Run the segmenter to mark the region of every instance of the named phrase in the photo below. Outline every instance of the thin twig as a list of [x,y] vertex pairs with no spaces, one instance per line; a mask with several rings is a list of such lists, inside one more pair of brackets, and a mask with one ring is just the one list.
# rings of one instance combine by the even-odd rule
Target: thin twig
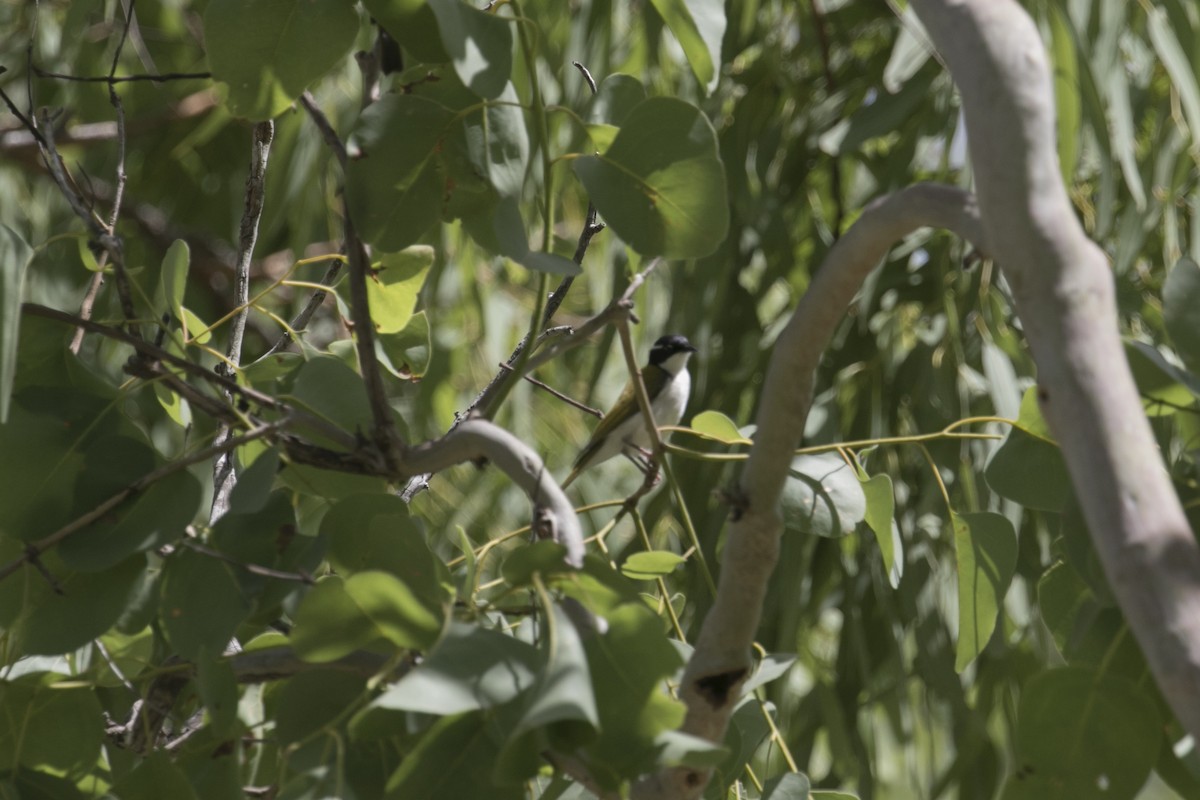
[[349,450],[355,450],[359,445],[354,436],[320,417],[289,405],[273,396],[239,384],[234,380],[186,359],[177,356],[150,342],[116,328],[80,318],[66,312],[32,303],[22,303],[22,314],[30,314],[85,328],[90,332],[97,333],[134,347],[140,354],[153,360],[163,362],[206,381],[251,403],[289,416],[293,423],[300,424],[308,427]]
[[[239,252],[235,275],[235,302],[240,310],[234,315],[227,352],[227,362],[218,365],[216,369],[230,378],[241,362],[244,335],[249,309],[249,272],[264,202],[266,172],[274,130],[273,122],[268,120],[254,125],[252,153],[246,184],[244,207],[239,233]],[[210,514],[211,521],[215,521],[228,511],[230,497],[236,482],[232,452],[224,452],[214,460],[213,469],[214,494]],[[231,428],[223,423],[218,429],[216,443],[221,444],[231,436]]]
[[[528,333],[520,341],[496,374],[463,412],[457,414],[450,430],[454,429],[461,421],[470,418],[480,410],[484,417],[491,418],[492,406],[497,405],[496,397],[504,391],[508,372],[521,360],[530,341]],[[592,239],[607,226],[597,220],[597,211],[590,201],[584,224],[579,236],[573,260],[576,265],[581,266]],[[542,316],[541,326],[545,331],[574,283],[574,276],[565,276],[548,298]],[[407,503],[417,494],[427,488],[430,475],[422,474],[411,479],[401,495]],[[589,71],[580,62],[572,62],[584,77],[594,96],[597,87]],[[522,373],[527,374],[532,368],[526,361]],[[535,343],[535,347],[541,343],[543,337],[539,336]]]
[[327,117],[321,110],[310,92],[306,90],[300,97],[301,103],[320,132],[326,144],[334,154],[343,170],[346,168],[348,157],[346,148]]
[[34,67],[33,71],[38,77],[62,80],[74,82],[97,83],[106,83],[111,84],[133,82],[152,82],[159,83],[177,80],[204,79],[212,79],[212,72],[186,72],[151,74],[141,74],[126,76],[81,76],[61,73]]
[[[298,333],[304,331],[317,309],[321,306],[332,289],[324,290],[319,289],[313,291],[304,307],[295,317],[272,346],[260,357],[259,361],[278,352],[289,345],[293,340],[293,330]],[[336,280],[343,266],[343,261],[335,260],[329,266],[319,282],[324,285],[331,287]]]
[[[566,403],[582,411],[598,418],[603,418],[604,414],[599,410],[578,401],[562,393],[545,383],[529,375],[525,375],[524,379],[528,382],[540,388]],[[499,366],[502,370],[510,371],[514,368],[502,362]]]
[[308,573],[282,571],[256,564],[242,562],[218,550],[209,547],[191,538],[186,538],[180,541],[185,546],[199,553],[222,561],[242,569],[252,574],[280,580],[302,583],[306,585],[314,585],[315,581]]
[[[116,179],[114,189],[112,207],[107,223],[107,230],[110,235],[115,233],[127,181],[125,166],[127,137],[125,115],[122,101],[116,91],[114,77],[122,50],[134,18],[134,0],[130,0],[126,13],[126,22],[113,57],[108,78],[109,98],[116,114],[117,162],[115,173]],[[90,281],[80,305],[79,317],[86,319],[91,317],[98,294],[104,283],[104,270],[107,266],[108,254],[106,249],[97,260],[97,270]],[[71,353],[78,354],[85,334],[83,328],[76,328],[68,347]]]
[[366,283],[371,269],[366,249],[357,235],[351,219],[348,203],[343,202],[345,245],[348,259],[351,312],[357,355],[373,418],[373,440],[388,467],[394,467],[397,453],[403,451],[403,444],[395,428],[391,410],[375,351],[375,331],[370,312]]
[[280,420],[259,427],[239,436],[228,439],[220,445],[213,445],[166,464],[144,475],[122,490],[100,503],[91,510],[63,526],[54,532],[28,545],[22,555],[0,568],[0,580],[4,579],[28,562],[34,561],[44,552],[103,517],[132,496],[142,491],[152,484],[162,479],[221,453],[230,451],[247,443],[272,434],[286,424],[286,420]]

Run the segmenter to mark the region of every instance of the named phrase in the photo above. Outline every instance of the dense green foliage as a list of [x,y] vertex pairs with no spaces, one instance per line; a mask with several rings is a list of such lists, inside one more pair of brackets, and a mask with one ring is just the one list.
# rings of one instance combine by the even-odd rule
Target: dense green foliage
[[[568,569],[555,543],[529,543],[530,502],[497,470],[464,465],[439,474],[406,506],[395,482],[302,464],[272,432],[239,447],[231,511],[210,525],[211,459],[170,468],[212,444],[217,426],[205,402],[227,409],[237,434],[288,415],[257,400],[231,399],[176,363],[148,376],[127,343],[91,332],[74,356],[69,323],[20,310],[22,300],[75,314],[96,269],[109,273],[92,317],[112,329],[123,321],[112,264],[50,176],[12,108],[0,113],[0,561],[17,567],[0,579],[0,797],[237,798],[250,786],[279,798],[582,797],[540,754],[574,752],[607,787],[666,764],[716,765],[711,797],[833,798],[839,790],[864,798],[1200,798],[1200,760],[1159,695],[1099,568],[1054,440],[1036,410],[1033,368],[1000,271],[943,233],[923,232],[899,244],[850,309],[822,367],[805,443],[785,493],[786,534],[759,635],[760,661],[722,749],[674,733],[684,710],[668,691],[710,603],[729,511],[721,496],[746,445],[771,344],[831,243],[869,199],[923,179],[970,185],[953,87],[911,12],[874,3],[689,0],[620,3],[508,0],[484,11],[457,0],[139,2],[133,27],[117,1],[0,6],[0,86],[23,115],[47,106],[64,165],[102,222],[112,211],[120,153],[110,87],[32,71],[94,77],[168,72],[212,75],[114,84],[124,113],[126,191],[117,221],[140,333],[170,353],[211,370],[220,362],[236,306],[232,286],[254,121],[275,119],[240,383],[364,439],[373,422],[347,322],[353,300],[345,276],[290,352],[266,354],[341,254],[345,209],[374,253],[368,290],[382,375],[401,435],[413,444],[441,435],[506,361],[560,275],[579,275],[551,324],[576,325],[606,306],[654,256],[665,256],[636,295],[640,357],[662,332],[684,332],[699,348],[686,430],[673,434],[672,478],[614,526],[609,524],[642,478],[620,459],[591,471],[570,489],[593,541],[583,570]],[[1111,256],[1131,362],[1179,496],[1197,519],[1200,373],[1200,9],[1184,0],[1149,3],[1029,1],[1056,69],[1062,170],[1086,229]],[[563,475],[593,423],[585,414],[527,383],[515,382],[495,417]],[[538,370],[538,379],[592,407],[615,400],[627,373],[614,329]],[[381,78],[379,100],[365,98],[356,50],[377,52],[377,20],[400,42],[405,68]],[[301,103],[306,89],[350,152],[345,171]],[[605,223],[580,266],[572,261],[591,201]],[[298,423],[287,430],[315,446],[341,448],[328,432]],[[577,603],[605,620],[604,631],[578,625]],[[31,556],[27,546],[69,529],[60,541]],[[168,386],[171,375],[197,391],[185,398]],[[234,637],[247,653],[223,655]]]

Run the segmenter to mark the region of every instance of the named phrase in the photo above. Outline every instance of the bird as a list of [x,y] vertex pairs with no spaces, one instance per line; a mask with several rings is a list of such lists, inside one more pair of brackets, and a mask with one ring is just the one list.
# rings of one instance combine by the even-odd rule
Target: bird
[[[634,385],[630,380],[614,405],[603,418],[575,460],[572,470],[562,484],[565,489],[586,469],[623,453],[645,470],[649,466],[645,459],[651,444],[636,396]],[[691,383],[686,364],[696,349],[683,335],[669,334],[657,339],[649,353],[649,363],[640,371],[657,425],[675,425],[681,418],[690,393]]]

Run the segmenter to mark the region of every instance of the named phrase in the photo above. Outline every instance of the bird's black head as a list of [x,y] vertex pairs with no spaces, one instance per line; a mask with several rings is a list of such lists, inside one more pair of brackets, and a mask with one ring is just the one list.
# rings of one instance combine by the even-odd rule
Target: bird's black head
[[696,353],[696,349],[683,335],[664,335],[657,340],[650,351],[649,362],[653,365],[661,365],[672,356],[681,353]]

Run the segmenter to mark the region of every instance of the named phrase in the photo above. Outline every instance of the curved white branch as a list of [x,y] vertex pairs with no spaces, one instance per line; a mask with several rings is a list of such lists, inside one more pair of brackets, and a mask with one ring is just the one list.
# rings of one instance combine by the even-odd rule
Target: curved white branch
[[[759,623],[768,582],[778,557],[782,521],[779,511],[780,494],[811,403],[814,374],[821,356],[851,300],[894,243],[920,227],[946,228],[986,250],[973,197],[957,188],[921,183],[873,202],[830,251],[773,349],[756,423],[757,431],[739,486],[732,527],[724,553],[716,601],[706,617],[679,690],[688,708],[683,731],[720,743],[752,664],[751,648]],[[704,770],[677,767],[649,777],[635,787],[635,798],[699,798],[710,777]]]
[[1119,340],[1112,276],[1103,252],[1085,235],[1068,200],[1058,164],[1052,78],[1041,39],[1031,19],[1015,0],[913,0],[914,6],[949,68],[961,92],[983,226],[993,254],[1008,278],[1037,365],[1041,409],[1062,448],[1084,515],[1115,595],[1169,704],[1187,730],[1200,738],[1200,552],[1163,465]]
[[550,537],[567,547],[566,562],[577,567],[581,566],[584,555],[583,537],[574,508],[559,485],[552,477],[535,451],[513,434],[486,420],[476,418],[464,421],[442,438],[421,444],[406,451],[403,457],[402,469],[409,474],[432,473],[456,464],[485,459],[499,468],[531,498],[535,505],[534,528],[539,536]]

